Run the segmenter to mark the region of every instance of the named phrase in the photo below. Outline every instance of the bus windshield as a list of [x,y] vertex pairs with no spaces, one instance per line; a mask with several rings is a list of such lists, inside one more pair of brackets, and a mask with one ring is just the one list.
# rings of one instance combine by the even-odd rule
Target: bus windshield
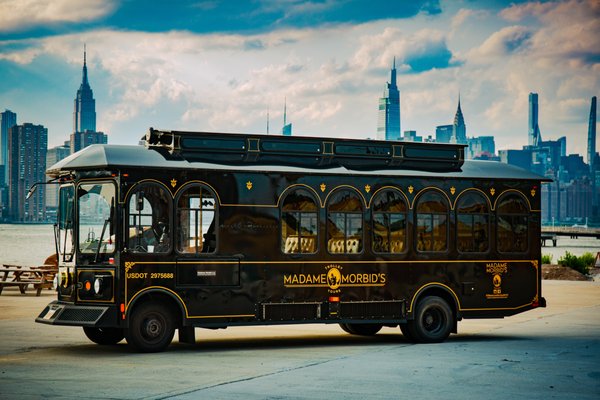
[[111,236],[114,230],[115,198],[115,185],[111,182],[104,183],[87,183],[79,186],[77,196],[78,199],[79,227],[78,235],[79,239],[79,249],[81,253],[101,254],[112,253],[115,248],[114,238]]

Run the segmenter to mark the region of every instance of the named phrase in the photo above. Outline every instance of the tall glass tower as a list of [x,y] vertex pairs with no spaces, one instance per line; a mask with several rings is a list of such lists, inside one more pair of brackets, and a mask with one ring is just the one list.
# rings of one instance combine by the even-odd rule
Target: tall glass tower
[[88,131],[96,131],[96,122],[95,101],[93,97],[93,93],[88,81],[86,59],[86,52],[84,46],[84,59],[82,81],[74,101],[73,126],[73,132],[78,133]]
[[596,151],[596,135],[597,99],[594,95],[591,100],[591,106],[589,118],[588,133],[588,142],[587,151],[588,149],[587,159],[591,173],[594,174],[594,162]]
[[[8,110],[6,110],[0,114],[0,187],[4,185],[8,185],[9,175],[8,177],[9,171],[8,136],[11,127],[17,124],[17,114]],[[0,203],[2,203],[1,198]]]
[[538,93],[529,93],[529,114],[528,137],[528,146],[538,146],[541,141],[541,135],[538,122]]
[[379,109],[377,133],[377,138],[381,140],[400,140],[400,96],[396,81],[396,76],[395,57],[391,71],[391,80],[386,85],[383,97],[379,99]]

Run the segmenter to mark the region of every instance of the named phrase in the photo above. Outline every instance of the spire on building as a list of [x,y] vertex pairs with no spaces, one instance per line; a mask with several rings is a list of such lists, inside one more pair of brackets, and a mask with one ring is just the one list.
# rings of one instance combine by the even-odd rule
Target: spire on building
[[587,159],[591,174],[594,174],[595,168],[594,162],[596,153],[596,132],[597,110],[597,99],[595,95],[591,99],[591,105],[589,117],[588,130],[588,142],[587,151],[588,149]]
[[541,142],[541,133],[539,128],[538,115],[538,93],[529,93],[529,117],[528,138],[528,142],[529,146],[539,146]]
[[96,121],[95,100],[93,96],[93,92],[89,84],[87,66],[87,51],[85,43],[84,46],[83,62],[82,77],[82,81],[77,93],[74,101],[73,124],[73,131],[70,142],[71,148],[71,154],[92,144],[103,143],[107,143],[107,136],[102,132],[96,132]]
[[461,109],[460,94],[459,92],[457,110],[455,114],[453,125],[452,136],[450,142],[452,143],[467,144],[466,133],[466,126],[464,120],[463,114]]
[[287,124],[287,100],[288,99],[284,98],[284,106],[283,123],[283,127],[281,133],[285,136],[292,136],[292,123]]
[[267,115],[266,128],[266,132],[268,136],[269,133],[269,107],[267,107]]
[[379,110],[377,132],[377,137],[381,140],[400,140],[400,100],[399,91],[397,86],[396,75],[395,56],[392,65],[390,82],[386,84],[383,97],[379,99]]

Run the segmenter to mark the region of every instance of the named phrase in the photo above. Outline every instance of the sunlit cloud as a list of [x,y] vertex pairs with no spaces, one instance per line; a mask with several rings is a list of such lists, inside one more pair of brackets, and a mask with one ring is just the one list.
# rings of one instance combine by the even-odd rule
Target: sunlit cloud
[[83,1],[77,0],[2,0],[0,3],[0,31],[7,32],[24,30],[32,27],[53,25],[63,23],[74,23],[91,21],[103,17],[110,13],[115,9],[116,5],[114,0],[87,0]]

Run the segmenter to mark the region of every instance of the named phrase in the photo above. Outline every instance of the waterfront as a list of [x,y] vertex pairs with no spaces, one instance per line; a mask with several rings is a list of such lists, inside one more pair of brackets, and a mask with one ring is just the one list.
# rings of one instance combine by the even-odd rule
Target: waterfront
[[55,252],[53,233],[53,227],[51,224],[37,225],[13,224],[0,224],[0,263],[7,264],[12,264],[28,266],[34,266],[41,265],[46,258]]
[[[48,255],[54,253],[53,230],[53,225],[0,224],[0,263],[24,265],[34,266],[42,263]],[[552,247],[551,241],[548,241],[549,246],[542,247],[542,254],[550,254],[554,263],[568,251],[575,255],[580,256],[586,252],[590,252],[595,255],[600,249],[600,240],[593,238],[585,238],[573,239],[566,237],[558,237],[557,247]]]

